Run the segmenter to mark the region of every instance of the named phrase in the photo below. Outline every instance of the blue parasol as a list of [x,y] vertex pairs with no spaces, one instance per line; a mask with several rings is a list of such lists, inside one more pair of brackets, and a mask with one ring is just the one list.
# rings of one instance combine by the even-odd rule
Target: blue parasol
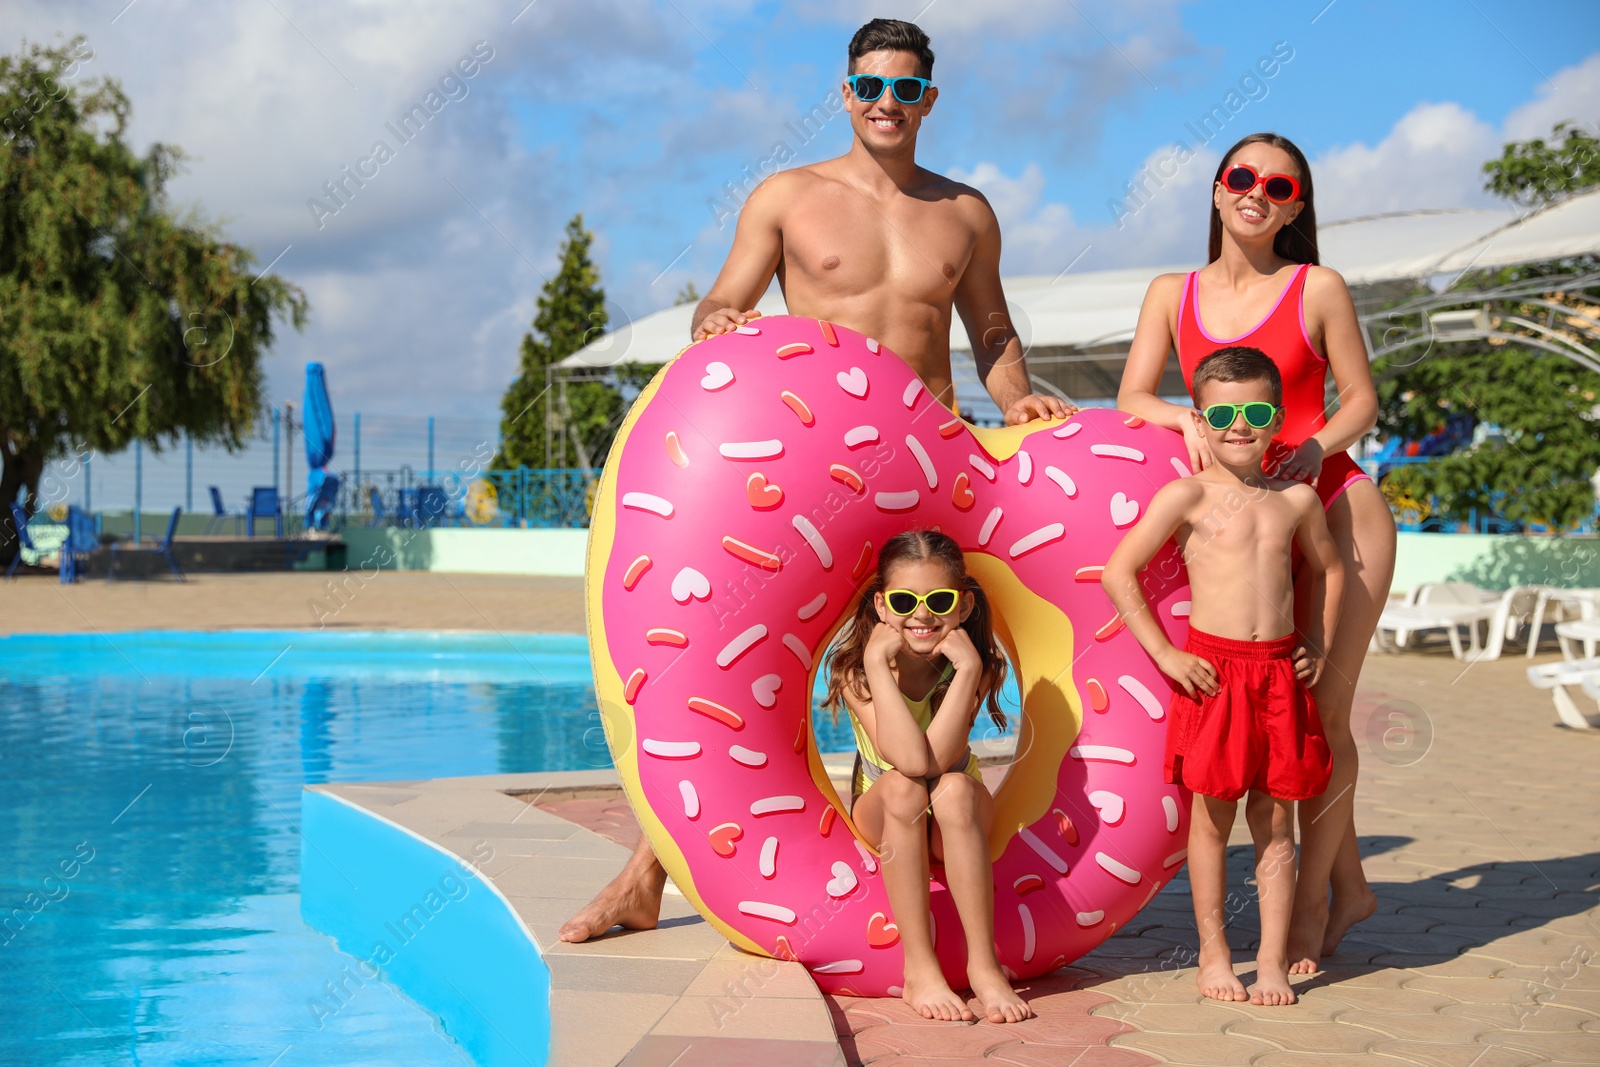
[[325,468],[334,456],[336,428],[326,383],[323,364],[311,361],[307,364],[303,414],[303,426],[308,468],[308,499],[314,497],[326,476]]

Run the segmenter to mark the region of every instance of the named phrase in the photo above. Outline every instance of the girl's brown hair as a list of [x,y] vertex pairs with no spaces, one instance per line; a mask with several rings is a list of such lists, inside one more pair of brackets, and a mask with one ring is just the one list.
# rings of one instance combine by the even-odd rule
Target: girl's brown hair
[[[1301,150],[1291,140],[1271,132],[1250,134],[1241,139],[1224,154],[1213,180],[1214,184],[1221,181],[1223,174],[1240,150],[1252,144],[1263,143],[1282,150],[1291,157],[1298,172],[1302,208],[1295,218],[1280,229],[1274,239],[1274,251],[1283,258],[1293,262],[1320,265],[1312,174],[1309,164]],[[1223,230],[1219,211],[1213,198],[1210,215],[1209,250],[1208,262],[1214,262],[1220,257]]]
[[[982,671],[979,694],[994,724],[1003,731],[1008,721],[997,699],[1009,665],[993,633],[991,609],[985,593],[975,578],[968,574],[961,549],[951,537],[938,531],[910,530],[889,538],[880,552],[876,574],[862,592],[854,617],[845,627],[828,660],[828,686],[824,704],[837,717],[847,687],[860,702],[870,700],[864,672],[864,650],[878,621],[875,597],[887,588],[886,581],[895,568],[904,563],[938,560],[947,566],[953,579],[952,586],[972,594],[975,606],[962,625],[980,656]],[[949,685],[948,679],[936,686],[931,707],[937,710]]]

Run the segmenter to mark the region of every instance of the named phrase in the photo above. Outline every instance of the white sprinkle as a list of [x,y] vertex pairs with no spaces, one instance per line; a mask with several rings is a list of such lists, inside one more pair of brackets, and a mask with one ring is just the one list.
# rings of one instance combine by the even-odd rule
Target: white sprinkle
[[833,568],[833,559],[830,548],[821,534],[810,520],[802,515],[797,515],[792,518],[792,524],[817,556],[822,566],[825,570]]
[[784,449],[780,440],[765,440],[746,442],[729,442],[719,445],[719,451],[722,456],[731,460],[756,460],[780,457]]
[[1127,446],[1108,444],[1093,444],[1090,449],[1092,454],[1107,458],[1116,458],[1125,459],[1137,462],[1145,462],[1145,456],[1143,452],[1137,449]]
[[900,511],[909,510],[916,507],[920,498],[919,492],[915,490],[910,490],[899,492],[880,492],[875,494],[875,504],[879,509],[887,511]]
[[1047,477],[1061,488],[1068,498],[1074,498],[1077,493],[1077,487],[1074,480],[1063,471],[1051,464],[1044,469]]
[[1036,934],[1034,921],[1030,911],[1026,905],[1018,903],[1017,908],[1023,931],[1023,962],[1029,962],[1033,957],[1036,946]]
[[992,535],[1002,516],[1002,509],[997,506],[991,511],[980,529],[978,541],[980,546],[987,546]]
[[1010,556],[1014,559],[1063,538],[1065,533],[1064,523],[1053,523],[1029,534],[1015,542],[1010,549]]
[[641,744],[646,753],[657,757],[670,759],[694,757],[700,755],[701,747],[698,742],[690,741],[682,742],[662,741],[648,738],[642,740]]
[[700,803],[695,785],[688,780],[681,780],[679,784],[680,792],[686,817],[692,820],[698,817],[700,810]]
[[752,696],[763,709],[771,709],[776,703],[776,694],[782,683],[781,676],[775,673],[760,676],[751,685]]
[[746,324],[742,324],[735,327],[734,333],[752,336],[759,336],[761,332],[758,328]]
[[1093,910],[1095,911],[1078,912],[1076,916],[1077,923],[1082,927],[1091,927],[1100,922],[1104,916],[1104,910]]
[[845,898],[852,894],[858,886],[859,881],[852,867],[844,861],[835,861],[830,869],[834,877],[825,884],[825,890],[832,898]]
[[903,394],[903,402],[908,409],[914,408],[916,403],[924,389],[920,379],[914,378],[907,386]]
[[868,336],[865,340],[865,345],[870,352],[876,355],[880,352],[881,344],[875,339]]
[[1193,474],[1189,467],[1176,457],[1169,457],[1170,461],[1176,472],[1181,477],[1188,477]]
[[622,503],[624,507],[653,513],[665,518],[671,518],[674,512],[673,505],[668,501],[658,496],[640,492],[631,492],[624,495]]
[[756,901],[739,901],[737,907],[741,913],[755,917],[763,918],[786,924],[793,924],[796,920],[796,915],[794,911],[778,905]]
[[1118,684],[1141,705],[1153,721],[1162,722],[1165,717],[1165,709],[1160,702],[1142,682],[1130,675],[1119,676]]
[[744,631],[727,644],[717,655],[716,662],[719,667],[727,669],[744,654],[767,636],[767,628],[761,624],[757,624]]
[[1184,861],[1187,856],[1187,848],[1183,848],[1168,856],[1163,862],[1163,868],[1171,868]]
[[917,438],[913,435],[908,434],[906,438],[906,444],[921,468],[923,474],[929,490],[937,490],[938,482],[938,477],[930,456]]
[[1074,746],[1069,749],[1070,756],[1081,761],[1098,761],[1132,765],[1135,761],[1134,753],[1127,749],[1109,746],[1086,745],[1084,746]]
[[769,837],[764,841],[759,858],[759,870],[762,876],[769,879],[773,878],[776,873],[776,859],[779,841],[776,837]]
[[847,959],[832,962],[811,968],[812,973],[835,974],[850,974],[859,973],[865,969],[862,961],[858,959]]
[[1018,483],[1025,486],[1030,483],[1033,473],[1033,464],[1031,455],[1026,450],[1021,450],[1017,453],[1018,463]]
[[1089,793],[1088,798],[1091,805],[1099,814],[1104,824],[1114,826],[1121,822],[1126,810],[1125,800],[1119,795],[1106,790],[1096,790]]
[[1185,600],[1173,603],[1169,609],[1170,614],[1174,617],[1182,618],[1190,616],[1192,608],[1192,601]]
[[878,866],[876,858],[873,855],[859,840],[855,840],[854,843],[857,850],[861,857],[864,869],[870,874],[876,872]]
[[729,755],[737,762],[748,767],[757,768],[765,766],[768,759],[766,754],[737,745],[732,745],[729,750]]
[[1097,852],[1095,858],[1097,863],[1105,870],[1120,880],[1130,885],[1137,885],[1142,877],[1137,870],[1124,864],[1102,852]]
[[1082,430],[1083,425],[1079,423],[1070,422],[1054,431],[1052,436],[1059,439],[1066,439],[1072,437]]
[[1067,874],[1069,869],[1066,861],[1028,828],[1021,828],[1018,833],[1024,842],[1053,868],[1059,874]]
[[812,618],[820,612],[827,603],[827,593],[819,593],[815,598],[798,609],[797,614],[801,621],[806,621]]
[[791,633],[787,633],[782,637],[782,642],[800,662],[803,668],[808,671],[812,668],[812,661],[810,650],[799,637]]
[[761,816],[780,813],[803,812],[805,807],[804,799],[796,795],[782,795],[764,798],[753,803],[750,808],[752,816]]
[[974,470],[981,474],[988,480],[992,482],[995,480],[996,474],[994,467],[982,458],[975,454],[969,454],[969,462]]
[[1179,825],[1180,813],[1175,797],[1166,794],[1162,799],[1162,805],[1165,816],[1166,828],[1169,833],[1175,833]]
[[863,425],[851,429],[843,436],[844,444],[849,448],[856,448],[869,443],[873,443],[879,441],[879,434],[875,427],[868,425]]

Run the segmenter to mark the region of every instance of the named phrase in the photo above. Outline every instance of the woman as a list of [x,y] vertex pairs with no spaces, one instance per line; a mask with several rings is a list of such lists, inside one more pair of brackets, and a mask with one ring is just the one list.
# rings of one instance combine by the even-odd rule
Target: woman
[[[1393,576],[1396,524],[1381,492],[1345,452],[1375,425],[1378,401],[1353,303],[1341,275],[1319,264],[1311,171],[1303,154],[1291,141],[1268,132],[1242,138],[1222,159],[1212,187],[1209,264],[1197,273],[1160,275],[1149,285],[1119,391],[1118,407],[1184,434],[1194,470],[1213,460],[1187,409],[1156,396],[1169,351],[1176,348],[1186,384],[1201,358],[1229,344],[1262,348],[1278,365],[1284,380],[1285,422],[1265,465],[1277,477],[1314,481],[1346,570],[1345,592],[1325,669],[1313,691],[1335,759],[1328,792],[1300,805],[1302,856],[1289,942],[1290,973],[1312,973],[1350,927],[1373,913],[1377,902],[1362,872],[1353,822],[1353,794],[1359,761],[1349,722],[1356,683]],[[1338,410],[1325,418],[1325,383],[1330,370],[1337,390]]]

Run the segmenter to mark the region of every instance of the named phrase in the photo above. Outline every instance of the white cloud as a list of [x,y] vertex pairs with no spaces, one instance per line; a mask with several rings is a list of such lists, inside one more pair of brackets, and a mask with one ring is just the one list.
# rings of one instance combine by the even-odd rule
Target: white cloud
[[1507,140],[1525,140],[1548,136],[1555,123],[1572,120],[1586,125],[1592,134],[1600,130],[1600,53],[1589,57],[1580,64],[1557,71],[1549,80],[1540,82],[1535,99],[1514,110],[1508,115],[1503,127],[1503,134]]
[[1384,139],[1372,145],[1357,143],[1332,150],[1311,161],[1315,182],[1318,219],[1324,222],[1395,211],[1415,209],[1490,206],[1497,201],[1483,190],[1482,164],[1500,152],[1501,135],[1490,125],[1456,103],[1423,103],[1403,116]]

